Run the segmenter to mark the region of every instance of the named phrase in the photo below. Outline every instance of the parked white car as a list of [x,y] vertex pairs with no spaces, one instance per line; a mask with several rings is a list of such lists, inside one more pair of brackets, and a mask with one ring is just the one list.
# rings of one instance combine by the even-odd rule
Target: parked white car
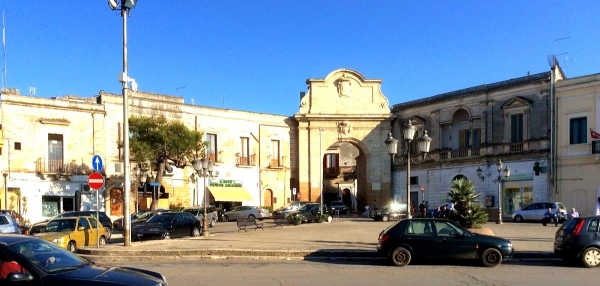
[[544,214],[551,208],[553,213],[561,212],[565,214],[567,213],[566,207],[560,202],[538,202],[527,205],[520,210],[516,211],[512,214],[513,221],[517,222],[528,221],[540,221],[544,218]]
[[271,214],[268,210],[260,207],[254,206],[239,206],[234,208],[230,211],[225,212],[224,216],[225,216],[226,221],[237,220],[253,220],[255,219],[262,220],[265,218],[270,218]]

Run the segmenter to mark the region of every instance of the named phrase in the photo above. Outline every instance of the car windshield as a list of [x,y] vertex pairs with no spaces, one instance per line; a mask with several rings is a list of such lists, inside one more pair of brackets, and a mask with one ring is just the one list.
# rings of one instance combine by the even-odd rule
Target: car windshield
[[147,220],[145,221],[148,223],[154,223],[169,222],[171,221],[172,215],[170,214],[158,214],[151,217]]
[[[71,253],[65,249],[61,248],[53,243],[39,239],[31,239],[14,243],[9,245],[11,249],[20,254],[21,256],[30,261],[39,269],[47,273],[55,273],[75,269],[89,264],[88,261]],[[45,263],[53,257],[54,263]]]
[[50,221],[47,225],[45,229],[45,232],[53,232],[70,231],[74,231],[75,229],[76,220],[72,219],[69,219],[65,220],[58,220]]

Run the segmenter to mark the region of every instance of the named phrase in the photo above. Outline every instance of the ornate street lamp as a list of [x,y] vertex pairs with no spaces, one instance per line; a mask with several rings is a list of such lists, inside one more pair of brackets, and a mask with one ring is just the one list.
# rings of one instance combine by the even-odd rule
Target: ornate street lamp
[[[498,200],[497,204],[498,218],[496,222],[496,224],[503,224],[502,218],[501,197],[501,188],[502,178],[506,178],[507,179],[510,175],[510,170],[507,165],[504,170],[502,169],[503,165],[502,161],[500,159],[496,164],[496,165],[498,173],[497,179],[492,180],[493,182],[498,184]],[[501,173],[501,172],[503,171],[503,177]],[[478,168],[478,173],[480,173]]]
[[426,155],[429,151],[430,146],[432,139],[427,134],[427,130],[424,131],[424,135],[419,138],[418,141],[419,152],[422,156],[411,157],[410,143],[413,139],[417,129],[412,123],[410,119],[405,123],[405,127],[403,133],[407,148],[406,151],[406,159],[400,157],[396,157],[398,140],[392,137],[392,133],[388,133],[388,138],[384,142],[387,147],[388,154],[391,155],[393,164],[399,165],[406,162],[407,166],[407,214],[407,218],[411,218],[410,195],[410,174],[411,162],[417,164],[422,163],[425,159]]
[[201,236],[209,236],[208,227],[207,215],[208,199],[208,189],[206,183],[206,177],[212,177],[213,170],[214,164],[209,158],[205,157],[199,160],[196,157],[192,162],[193,167],[199,177],[204,177],[204,196],[203,209],[204,207],[203,214],[203,222]]

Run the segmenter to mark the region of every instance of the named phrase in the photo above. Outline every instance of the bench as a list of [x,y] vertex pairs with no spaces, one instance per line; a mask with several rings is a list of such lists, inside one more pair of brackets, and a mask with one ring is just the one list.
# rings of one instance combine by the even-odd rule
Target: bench
[[264,230],[263,225],[263,223],[258,223],[258,221],[256,220],[237,220],[237,222],[238,232],[242,230],[243,230],[246,232],[247,232],[246,228],[248,227],[252,227],[256,230],[260,228],[260,229]]
[[275,226],[273,227],[275,227],[279,226],[283,228],[283,224],[286,223],[286,224],[289,223],[289,222],[285,216],[283,215],[278,215],[273,217]]

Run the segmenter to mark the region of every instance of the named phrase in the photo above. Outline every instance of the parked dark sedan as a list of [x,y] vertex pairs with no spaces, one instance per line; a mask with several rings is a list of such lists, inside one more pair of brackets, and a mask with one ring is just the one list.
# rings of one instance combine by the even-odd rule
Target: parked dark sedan
[[332,214],[335,214],[336,211],[339,211],[339,214],[347,214],[349,210],[349,208],[345,205],[343,201],[333,201],[330,203],[330,207]]
[[0,285],[146,285],[159,286],[167,285],[166,278],[159,273],[141,269],[126,267],[105,267],[90,262],[52,243],[33,236],[6,234],[0,236],[0,261],[15,261],[23,268],[23,272],[10,272],[5,279],[0,277]]
[[[158,209],[153,211],[151,210],[141,210],[131,215],[131,223],[132,223],[137,220],[141,220],[146,219],[155,212],[163,211],[167,211],[164,209]],[[113,229],[120,230],[124,230],[123,225],[123,217],[122,217],[113,221]]]
[[585,217],[573,218],[562,224],[555,234],[554,249],[555,254],[562,257],[567,262],[575,262],[579,261],[584,266],[589,268],[600,266],[600,232],[599,228],[600,222],[600,216],[593,216],[591,217]]
[[438,218],[415,218],[400,220],[381,232],[379,236],[377,248],[380,254],[385,255],[395,266],[404,266],[410,263],[412,259],[438,258],[445,259],[479,259],[485,267],[493,267],[501,264],[502,260],[511,257],[514,251],[511,241],[503,238],[473,233],[450,220]]
[[401,218],[406,216],[406,211],[402,212],[398,209],[396,209],[386,208],[386,209],[374,211],[372,216],[373,220],[378,221],[383,221],[385,222],[389,220],[397,220]]
[[[321,215],[320,209],[321,205],[318,203],[308,203],[299,208],[298,210],[294,211],[288,213],[288,216],[295,215],[301,215],[304,217],[303,222],[309,222],[314,221],[317,219],[317,215]],[[326,206],[328,205],[323,205],[323,213],[328,214],[330,209]]]
[[157,238],[168,239],[179,236],[189,236],[196,237],[200,235],[201,223],[195,216],[187,212],[178,212],[171,211],[167,212],[160,212],[156,213],[147,219],[140,221],[136,221],[132,223],[132,237],[141,240],[149,238]]

